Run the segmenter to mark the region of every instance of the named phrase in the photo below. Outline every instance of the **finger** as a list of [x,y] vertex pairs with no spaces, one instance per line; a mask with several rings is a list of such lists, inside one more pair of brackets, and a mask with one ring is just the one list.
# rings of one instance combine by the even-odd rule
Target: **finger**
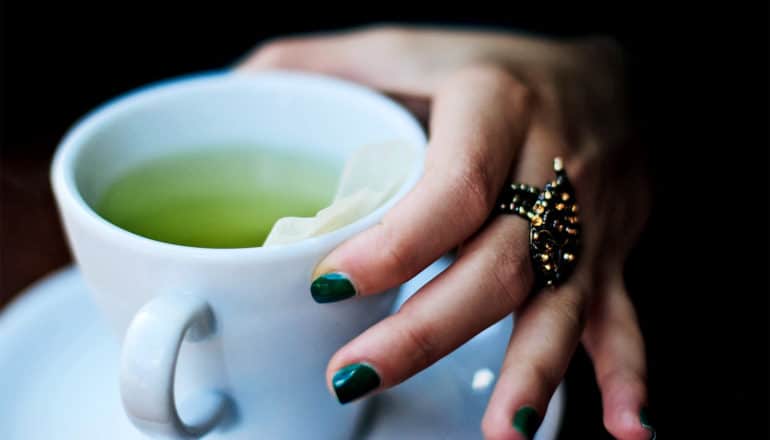
[[[528,302],[518,316],[515,327],[497,383],[482,422],[482,429],[486,437],[492,439],[514,439],[531,438],[540,422],[551,396],[564,374],[580,337],[584,314],[589,295],[589,287],[586,270],[577,270],[568,284],[556,290],[547,289],[540,292]],[[528,135],[515,169],[516,181],[542,187],[553,175],[553,159],[558,156],[564,158],[564,165],[571,180],[576,183],[574,177],[582,172],[579,158],[571,158],[565,153],[570,151],[565,143],[561,121],[546,115],[551,113],[542,111],[542,98],[537,101]],[[524,247],[528,250],[528,242]]]
[[362,31],[360,30],[284,38],[258,48],[235,68],[243,72],[269,69],[302,69],[342,77],[385,91],[415,96],[430,96],[446,70],[437,68],[436,64],[431,62],[440,52],[415,53],[415,32],[401,28],[379,27]]
[[385,91],[417,96],[430,96],[448,74],[464,67],[496,60],[513,70],[521,70],[522,65],[536,70],[550,63],[563,63],[568,52],[560,42],[502,32],[410,27],[375,26],[350,31],[285,38],[260,46],[235,67],[244,72],[266,69],[295,69],[308,70],[347,78]]
[[527,124],[526,90],[506,72],[490,67],[478,67],[464,70],[447,80],[436,97],[431,121],[432,133],[427,153],[425,174],[410,193],[390,210],[379,224],[344,243],[329,254],[316,268],[311,292],[318,302],[327,302],[347,298],[355,294],[365,295],[379,292],[404,282],[475,232],[485,222],[508,175],[513,156],[522,140]]
[[[327,372],[330,387],[342,403],[358,398],[374,390],[390,387],[397,384],[430,365],[487,327],[503,318],[523,302],[532,285],[532,275],[527,244],[527,226],[525,221],[511,216],[503,216],[495,219],[465,246],[452,266],[429,283],[407,301],[396,314],[390,316],[372,327],[339,350],[330,361]],[[356,379],[357,376],[371,379],[366,381]]]
[[564,375],[580,336],[583,324],[584,311],[588,296],[585,283],[574,281],[579,275],[575,274],[569,284],[557,289],[545,289],[532,298],[517,318],[515,329],[511,338],[499,378],[482,422],[482,429],[487,439],[517,439],[532,438],[538,427],[551,396]]
[[643,413],[646,397],[646,388],[645,384],[646,370],[643,341],[632,305],[623,285],[621,277],[617,276],[610,285],[608,290],[598,297],[589,312],[587,325],[582,338],[583,343],[592,359],[603,400],[604,424],[610,433],[617,438],[633,440],[650,439],[654,432]]
[[[474,335],[519,307],[525,300],[532,286],[533,277],[528,246],[528,222],[516,216],[503,215],[495,218],[478,234],[461,247],[457,261],[446,271],[432,281],[406,302],[399,312],[376,325],[338,351],[330,362],[327,374],[332,388],[340,400],[345,402],[377,389],[395,385],[431,364],[456,348]],[[528,171],[521,173],[533,182],[543,183],[553,176],[553,170],[547,167],[539,168],[532,163],[551,153],[543,151],[525,155],[531,166],[523,165]],[[356,375],[373,380],[357,380]],[[541,169],[541,175],[535,175],[537,169]],[[559,144],[549,143],[550,148]]]

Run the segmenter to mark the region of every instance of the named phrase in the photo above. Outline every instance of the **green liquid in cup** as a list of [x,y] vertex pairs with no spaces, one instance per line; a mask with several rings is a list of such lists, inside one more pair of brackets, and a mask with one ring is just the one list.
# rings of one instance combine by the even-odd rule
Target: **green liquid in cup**
[[151,239],[182,245],[211,248],[236,248],[261,246],[276,220],[286,216],[310,217],[331,203],[336,189],[339,170],[335,164],[316,158],[288,154],[284,152],[253,147],[219,147],[169,156],[148,162],[128,171],[109,187],[96,206],[96,211],[107,220],[124,229]]

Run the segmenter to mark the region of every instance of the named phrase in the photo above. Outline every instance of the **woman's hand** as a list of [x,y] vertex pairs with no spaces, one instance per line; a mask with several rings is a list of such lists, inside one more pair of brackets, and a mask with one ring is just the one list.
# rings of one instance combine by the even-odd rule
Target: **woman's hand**
[[[634,311],[624,286],[622,270],[628,252],[642,228],[648,209],[647,184],[638,153],[627,137],[619,54],[613,43],[602,40],[559,42],[500,33],[413,28],[378,27],[351,32],[278,40],[260,47],[237,68],[246,71],[275,68],[304,69],[339,76],[372,86],[400,99],[421,117],[429,117],[430,139],[424,176],[414,189],[386,215],[381,223],[337,247],[316,268],[313,295],[320,302],[374,294],[403,283],[451,249],[459,247],[456,263],[408,300],[397,313],[381,321],[340,349],[330,360],[326,378],[342,403],[398,384],[443,357],[487,327],[514,311],[518,318],[495,389],[481,425],[485,436],[491,439],[518,439],[532,436],[552,394],[562,378],[579,340],[592,357],[603,398],[604,423],[611,434],[622,439],[649,439],[652,434],[639,419],[646,401],[644,348]],[[488,221],[502,187],[514,181],[541,187],[553,178],[553,158],[562,157],[580,204],[582,250],[575,272],[563,286],[532,293],[534,276],[528,247],[528,222],[517,216],[498,215]]]

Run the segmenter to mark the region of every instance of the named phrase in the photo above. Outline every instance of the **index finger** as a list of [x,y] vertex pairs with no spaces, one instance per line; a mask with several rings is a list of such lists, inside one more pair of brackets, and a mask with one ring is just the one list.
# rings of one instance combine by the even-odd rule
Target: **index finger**
[[469,237],[485,222],[508,175],[515,152],[523,140],[528,122],[527,94],[525,88],[506,72],[492,67],[475,67],[463,70],[444,83],[435,100],[431,124],[432,132],[427,155],[425,174],[412,191],[386,214],[381,223],[344,243],[329,254],[317,267],[311,291],[318,302],[332,302],[358,294],[365,295],[382,291],[406,281],[443,254]]

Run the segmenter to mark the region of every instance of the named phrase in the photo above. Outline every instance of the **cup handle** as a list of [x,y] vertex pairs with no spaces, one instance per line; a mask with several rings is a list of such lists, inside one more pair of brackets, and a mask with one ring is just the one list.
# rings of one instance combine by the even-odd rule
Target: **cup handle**
[[154,298],[138,311],[127,330],[122,349],[120,371],[120,390],[124,408],[134,425],[147,435],[183,438],[203,436],[218,424],[225,413],[226,396],[219,391],[208,391],[195,396],[193,416],[182,422],[176,406],[174,395],[175,370],[178,356],[183,340],[194,342],[201,340],[214,332],[214,317],[210,306],[203,300],[190,295],[168,294]]

